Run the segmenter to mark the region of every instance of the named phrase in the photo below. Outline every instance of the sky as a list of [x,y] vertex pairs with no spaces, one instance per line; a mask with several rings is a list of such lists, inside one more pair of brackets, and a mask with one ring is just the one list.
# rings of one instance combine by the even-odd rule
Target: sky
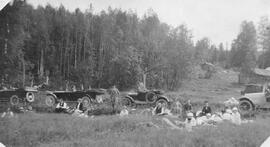
[[[195,41],[204,37],[208,37],[214,44],[218,44],[221,42],[230,44],[233,39],[235,39],[240,30],[240,25],[243,20],[253,21],[256,25],[262,16],[270,15],[270,0],[26,0],[31,4],[35,6],[40,5],[45,5],[48,3],[54,7],[58,7],[61,3],[62,4],[71,11],[73,11],[77,8],[79,8],[83,11],[89,7],[91,2],[95,13],[98,13],[102,10],[106,10],[110,6],[113,8],[120,8],[123,10],[132,10],[136,12],[139,16],[143,16],[150,8],[154,10],[158,15],[160,21],[164,22],[174,27],[184,23],[191,29],[194,37]],[[1,2],[6,0],[0,0]]]

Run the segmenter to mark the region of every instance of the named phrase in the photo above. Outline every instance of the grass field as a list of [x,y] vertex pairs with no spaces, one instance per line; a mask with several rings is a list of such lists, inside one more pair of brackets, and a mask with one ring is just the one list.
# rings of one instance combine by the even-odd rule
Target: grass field
[[[131,115],[127,117],[121,118],[118,116],[102,116],[91,118],[83,118],[73,117],[69,115],[43,114],[29,113],[19,115],[15,118],[9,119],[1,119],[0,132],[0,141],[8,146],[19,147],[33,147],[37,146],[48,147],[64,147],[68,146],[73,147],[82,147],[86,146],[97,147],[103,146],[108,147],[171,147],[249,147],[258,147],[269,135],[270,128],[269,123],[270,119],[266,118],[267,119],[260,118],[256,119],[254,123],[246,124],[240,126],[236,126],[232,124],[222,124],[216,127],[201,127],[195,128],[191,133],[184,130],[171,130],[156,117],[148,117],[140,115]],[[158,129],[149,125],[143,125],[142,122],[152,122],[161,127]]]
[[[259,147],[262,142],[269,136],[270,125],[269,124],[270,120],[269,113],[257,114],[254,119],[254,123],[246,124],[239,126],[226,123],[213,127],[201,127],[195,128],[191,133],[184,130],[171,130],[159,117],[155,117],[137,114],[133,114],[123,118],[115,115],[99,116],[92,118],[80,118],[62,114],[44,113],[27,113],[25,114],[18,114],[16,118],[6,119],[0,118],[0,141],[8,146],[17,147],[34,147],[38,146],[45,147],[83,147],[87,146],[94,147],[154,147]],[[179,98],[182,100],[191,99],[196,109],[201,109],[203,101],[208,99],[214,110],[218,110],[224,100],[231,97],[240,97],[241,86],[237,84],[237,73],[230,71],[218,71],[216,75],[211,80],[203,79],[192,79],[177,92],[167,92],[167,95],[173,98]],[[151,122],[158,126],[157,128],[147,123]]]

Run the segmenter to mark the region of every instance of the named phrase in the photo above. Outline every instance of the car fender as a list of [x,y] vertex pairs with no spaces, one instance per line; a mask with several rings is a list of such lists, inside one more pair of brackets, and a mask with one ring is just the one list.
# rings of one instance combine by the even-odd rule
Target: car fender
[[239,102],[243,101],[241,100],[246,100],[250,102],[253,106],[254,108],[256,104],[253,102],[253,101],[246,97],[241,97],[240,99],[239,97]]
[[127,95],[125,96],[124,97],[124,98],[128,98],[129,99],[133,102],[135,102],[135,101],[131,96]]
[[57,98],[57,97],[54,93],[50,92],[49,91],[46,95],[46,96],[50,96],[50,95],[54,97],[56,100]]
[[171,102],[171,100],[167,97],[163,95],[159,95],[156,101],[158,101],[160,99],[165,99],[167,102]]
[[92,97],[88,94],[85,94],[83,97],[87,96],[91,101]]
[[251,94],[246,94],[242,97],[239,99],[239,100],[243,98],[245,98],[249,100],[255,105],[264,105],[266,102],[265,94],[263,93],[253,93]]

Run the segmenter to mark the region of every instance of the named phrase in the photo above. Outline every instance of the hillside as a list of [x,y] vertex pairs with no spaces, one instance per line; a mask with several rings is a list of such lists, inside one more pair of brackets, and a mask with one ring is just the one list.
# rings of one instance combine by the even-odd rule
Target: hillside
[[189,80],[184,82],[183,85],[178,92],[174,93],[172,93],[177,95],[182,99],[187,100],[185,99],[190,99],[193,101],[202,101],[207,100],[211,102],[216,103],[221,102],[228,98],[232,97],[236,98],[240,96],[240,92],[242,88],[242,86],[237,84],[238,78],[238,72],[237,72],[230,70],[225,70],[221,68],[217,68],[217,72],[209,79],[202,79],[195,75],[198,75],[200,71],[198,70],[197,69],[197,73],[192,73],[194,77]]

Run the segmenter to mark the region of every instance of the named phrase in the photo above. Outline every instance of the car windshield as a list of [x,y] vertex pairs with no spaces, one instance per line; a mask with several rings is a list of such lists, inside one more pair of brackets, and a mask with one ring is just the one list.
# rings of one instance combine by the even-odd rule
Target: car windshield
[[263,86],[257,85],[248,85],[247,87],[246,85],[245,92],[246,93],[258,93],[263,91]]

